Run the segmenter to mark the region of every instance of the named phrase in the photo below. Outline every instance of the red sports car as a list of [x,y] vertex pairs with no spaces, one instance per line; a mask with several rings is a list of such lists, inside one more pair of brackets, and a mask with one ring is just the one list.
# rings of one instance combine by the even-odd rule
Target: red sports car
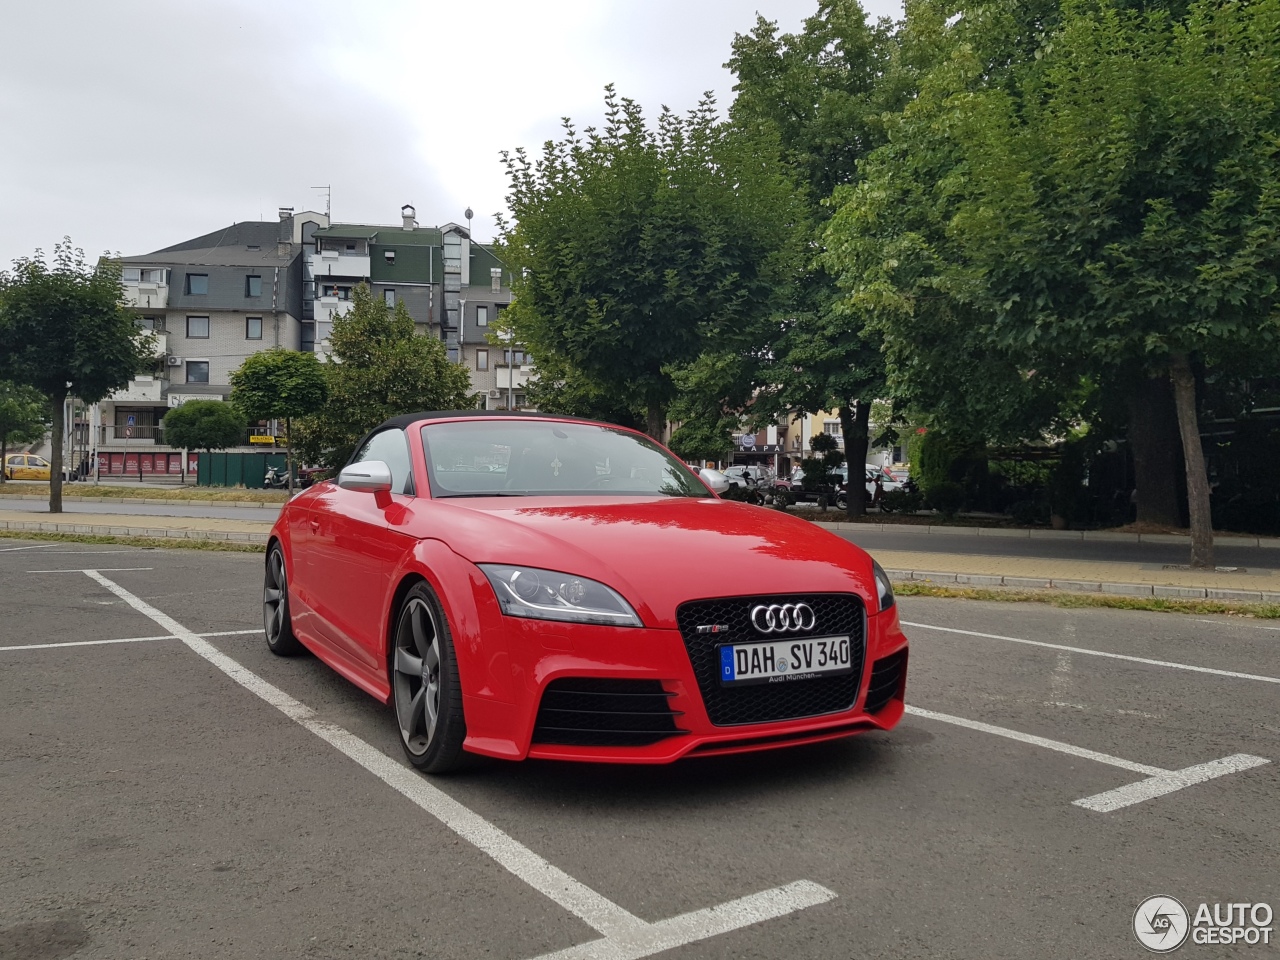
[[416,413],[390,419],[366,437],[336,481],[320,482],[288,502],[273,529],[266,555],[264,613],[268,645],[281,656],[308,650],[371,695],[394,704],[404,750],[415,768],[447,772],[468,752],[496,757],[648,763],[809,743],[896,725],[902,715],[908,649],[887,577],[863,550],[815,525],[773,510],[718,499],[707,483],[723,479],[711,472],[700,476],[647,436],[615,426],[550,414]]

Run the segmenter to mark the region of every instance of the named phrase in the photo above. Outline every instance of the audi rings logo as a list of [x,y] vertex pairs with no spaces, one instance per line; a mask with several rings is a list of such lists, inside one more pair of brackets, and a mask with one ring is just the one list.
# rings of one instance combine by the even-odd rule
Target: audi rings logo
[[767,634],[796,632],[812,630],[816,625],[816,616],[811,607],[804,603],[790,604],[757,605],[750,611],[750,619],[753,626],[758,632]]

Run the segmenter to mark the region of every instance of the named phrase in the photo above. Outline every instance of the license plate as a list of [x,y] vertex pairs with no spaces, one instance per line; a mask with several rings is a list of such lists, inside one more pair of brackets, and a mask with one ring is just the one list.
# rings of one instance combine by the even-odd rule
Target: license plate
[[787,682],[814,678],[818,676],[846,674],[852,672],[852,646],[849,636],[838,636],[742,644],[720,645],[720,683],[724,686]]

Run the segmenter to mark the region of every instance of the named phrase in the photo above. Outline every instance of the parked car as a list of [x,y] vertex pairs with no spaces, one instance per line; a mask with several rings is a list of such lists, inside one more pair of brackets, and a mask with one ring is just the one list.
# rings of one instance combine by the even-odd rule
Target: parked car
[[739,464],[727,467],[723,472],[729,480],[732,487],[744,486],[749,487],[772,484],[774,476],[772,471],[765,467],[757,465],[743,465]]
[[51,464],[44,457],[28,454],[10,454],[5,456],[4,469],[5,478],[11,480],[40,480],[47,481],[51,479]]
[[[679,758],[771,749],[893,728],[903,715],[908,642],[901,630],[891,586],[883,570],[859,547],[795,516],[715,497],[727,484],[714,470],[697,474],[639,431],[554,415],[471,412],[409,414],[388,420],[367,436],[336,480],[319,482],[284,505],[266,549],[263,600],[266,645],[279,656],[310,651],[361,689],[393,707],[401,744],[410,764],[425,772],[447,772],[470,752],[500,758],[663,763]],[[505,472],[473,469],[498,461]]]

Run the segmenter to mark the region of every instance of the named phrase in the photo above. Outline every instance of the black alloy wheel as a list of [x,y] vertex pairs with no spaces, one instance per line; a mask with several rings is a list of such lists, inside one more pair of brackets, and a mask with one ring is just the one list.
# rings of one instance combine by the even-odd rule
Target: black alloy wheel
[[403,602],[394,632],[391,660],[393,702],[403,748],[411,764],[423,772],[442,773],[458,768],[464,759],[462,744],[466,734],[459,677],[452,641],[442,609],[435,595],[425,583],[418,583],[411,589]]
[[288,600],[288,584],[286,566],[281,547],[277,544],[271,547],[267,557],[264,579],[263,608],[265,634],[270,651],[281,656],[292,656],[302,653],[306,650],[293,633]]

